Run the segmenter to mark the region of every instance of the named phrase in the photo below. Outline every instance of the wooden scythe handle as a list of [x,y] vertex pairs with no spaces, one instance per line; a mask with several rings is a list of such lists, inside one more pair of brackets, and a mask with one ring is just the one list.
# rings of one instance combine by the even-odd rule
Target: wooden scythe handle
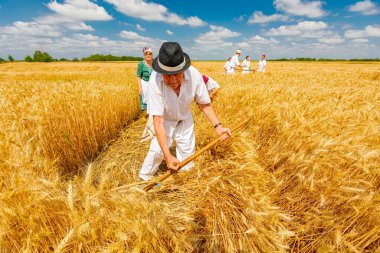
[[[180,162],[179,167],[177,171],[169,170],[164,174],[159,177],[156,181],[157,182],[161,182],[167,178],[171,175],[175,173],[181,168],[188,164],[190,162],[197,157],[221,141],[219,137],[214,140],[208,144],[192,155]],[[251,116],[249,119],[239,124],[232,129],[231,128],[231,132],[235,132],[249,122],[252,118]],[[153,188],[156,184],[157,183],[151,183],[149,184],[143,188],[146,192]],[[223,133],[226,134],[228,133]]]

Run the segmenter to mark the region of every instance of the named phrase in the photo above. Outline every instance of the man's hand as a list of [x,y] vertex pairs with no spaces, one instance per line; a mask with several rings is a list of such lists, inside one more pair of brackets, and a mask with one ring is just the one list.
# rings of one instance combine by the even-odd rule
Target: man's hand
[[165,154],[165,159],[168,169],[176,171],[179,169],[179,163],[180,163],[178,159],[172,155],[171,154],[167,154],[166,156]]
[[224,141],[231,137],[231,130],[228,128],[223,128],[221,125],[219,126],[215,129],[216,133],[220,138],[223,142]]

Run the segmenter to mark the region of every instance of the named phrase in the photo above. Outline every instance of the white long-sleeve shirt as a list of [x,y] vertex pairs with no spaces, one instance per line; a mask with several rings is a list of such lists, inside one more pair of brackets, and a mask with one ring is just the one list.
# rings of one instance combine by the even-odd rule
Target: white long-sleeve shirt
[[231,68],[235,69],[237,67],[235,66],[240,66],[240,64],[239,59],[237,54],[235,54],[235,55],[231,57],[230,64]]
[[227,74],[231,74],[232,72],[231,70],[231,66],[230,61],[226,61],[225,65],[224,63],[225,73]]

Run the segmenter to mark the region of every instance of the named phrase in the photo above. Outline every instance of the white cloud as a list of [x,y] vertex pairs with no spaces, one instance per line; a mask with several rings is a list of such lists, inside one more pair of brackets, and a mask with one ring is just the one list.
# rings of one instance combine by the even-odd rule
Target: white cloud
[[68,48],[74,48],[79,54],[83,49],[86,55],[90,54],[90,52],[97,53],[111,53],[117,55],[138,55],[141,51],[143,47],[148,46],[152,47],[153,51],[158,50],[163,41],[161,40],[148,37],[141,36],[136,33],[129,31],[122,31],[119,35],[127,40],[111,40],[105,37],[100,37],[89,34],[76,34],[70,37],[66,37],[61,41],[56,42],[58,48],[62,49],[67,47]]
[[[85,20],[108,20],[112,19],[103,8],[87,0],[67,0],[62,4],[52,1],[46,5],[48,8],[55,12],[55,13],[35,18],[34,21],[30,22],[17,21],[7,26],[0,26],[0,33],[7,34],[6,41],[11,49],[15,45],[24,45],[19,48],[31,48],[35,49],[40,47],[39,44],[44,45],[51,42],[46,37],[55,38],[57,37],[62,38],[67,31],[94,31],[93,27],[82,22]],[[22,40],[31,44],[27,45],[17,42]]]
[[244,21],[245,15],[242,15],[237,18],[232,19],[237,22],[241,22]]
[[335,35],[330,37],[324,38],[322,38],[318,39],[319,42],[327,44],[340,44],[345,42],[345,40],[338,35]]
[[79,21],[71,19],[67,17],[61,16],[56,14],[54,15],[48,15],[36,18],[35,21],[36,22],[42,25],[50,25],[56,28],[56,30],[60,31],[64,29],[67,29],[77,31],[81,30],[86,31],[94,31],[94,28],[91,26]]
[[34,37],[26,36],[19,34],[15,35],[1,35],[0,40],[1,45],[0,52],[7,56],[10,52],[13,55],[18,55],[18,59],[23,59],[27,54],[31,54],[37,49],[46,50],[46,45],[49,45],[53,43],[55,39],[54,38],[40,37]]
[[144,31],[147,30],[140,25],[140,24],[136,24],[136,28],[140,31]]
[[346,25],[342,25],[340,28],[344,30],[352,29],[353,25],[352,27],[352,24],[344,24]]
[[123,31],[119,33],[120,37],[131,40],[139,39],[143,38],[143,37],[136,33],[131,31]]
[[252,43],[259,44],[265,44],[267,41],[268,40],[258,35],[257,35],[248,40]]
[[273,38],[271,38],[269,39],[270,43],[277,44],[279,44],[279,41]]
[[232,47],[235,47],[233,42],[225,41],[228,39],[240,36],[240,33],[232,31],[230,29],[220,26],[209,25],[210,31],[200,35],[194,40],[196,44],[192,46],[191,49],[194,52],[200,53],[200,52],[204,53],[207,52],[208,54],[212,52],[216,55],[220,54],[220,52],[224,52]]
[[142,36],[134,32],[130,31],[123,31],[119,33],[119,35],[120,37],[132,42],[144,44],[155,45],[159,46],[158,45],[162,44],[163,40],[155,39],[148,37]]
[[326,15],[325,11],[321,9],[323,4],[321,1],[310,1],[306,2],[301,0],[275,0],[274,3],[275,8],[279,11],[283,11],[291,15],[300,16],[305,16],[311,18],[317,18]]
[[355,43],[369,43],[369,40],[367,39],[359,38],[357,39],[353,39],[352,42]]
[[252,46],[247,42],[246,41],[242,42],[236,43],[237,48],[241,48],[239,49],[245,48],[249,48]]
[[251,16],[248,21],[248,24],[254,24],[258,23],[260,24],[272,22],[281,21],[285,21],[289,20],[289,17],[279,14],[267,15],[269,16],[264,15],[263,12],[259,11],[255,11]]
[[77,24],[73,23],[69,23],[65,26],[70,30],[79,31],[94,31],[93,27],[90,26],[82,22],[81,23],[77,23]]
[[174,33],[172,31],[168,30],[166,30],[166,33],[169,35],[173,35]]
[[[97,53],[102,54],[127,55],[142,56],[142,48],[145,46],[152,46],[153,52],[157,52],[162,43],[160,39],[148,38],[149,42],[140,39],[139,35],[134,40],[126,39],[115,39],[87,34],[69,34],[59,37],[31,37],[20,35],[14,35],[4,34],[0,32],[0,57],[5,58],[9,53],[17,59],[23,59],[27,54],[32,55],[36,49],[41,49],[56,58],[65,57],[65,58],[82,57]],[[360,42],[345,43],[336,45],[323,43],[316,41],[318,43],[311,43],[307,41],[299,41],[295,40],[287,41],[282,39],[280,43],[274,44],[257,44],[249,43],[248,39],[238,43],[231,42],[226,39],[220,46],[195,44],[194,46],[188,47],[186,46],[192,43],[180,42],[184,50],[190,55],[192,59],[227,59],[227,57],[233,55],[235,50],[240,47],[243,51],[243,56],[250,55],[252,59],[259,59],[261,51],[269,54],[271,58],[296,57],[337,58],[378,58],[380,50],[378,45],[371,46],[371,44],[364,41]],[[251,37],[259,42],[264,40],[254,35]],[[270,41],[270,37],[266,37],[260,34],[259,36]]]
[[77,23],[77,21],[67,17],[55,14],[51,14],[53,15],[48,15],[35,18],[34,20],[38,23],[42,24],[55,25],[65,23]]
[[307,38],[319,38],[324,36],[328,33],[326,30],[328,27],[327,23],[320,21],[301,21],[303,22],[299,22],[297,25],[289,26],[281,26],[277,28],[273,28],[269,30],[266,34],[266,35],[273,36],[297,36]]
[[111,20],[112,18],[106,11],[103,7],[98,6],[97,4],[93,3],[88,0],[65,0],[62,5],[54,0],[46,5],[49,9],[57,13],[62,16],[67,17],[71,19],[78,20],[94,20],[92,21],[99,20]]
[[335,34],[331,31],[325,30],[318,30],[320,31],[306,32],[301,34],[300,37],[303,38],[310,38],[308,39],[316,38],[314,39],[329,37],[334,35]]
[[303,22],[299,22],[295,27],[297,29],[303,31],[312,31],[324,29],[328,28],[328,27],[327,23],[320,21],[301,21]]
[[152,47],[153,51],[157,52],[163,41],[163,40],[140,36],[138,35],[128,34],[126,35],[137,39],[116,40],[112,40],[106,37],[101,37],[90,34],[84,34],[76,33],[64,36],[48,38],[44,37],[29,37],[21,34],[13,35],[7,35],[0,33],[0,54],[10,54],[17,56],[18,59],[23,59],[28,54],[32,54],[37,49],[42,49],[57,58],[63,57],[67,58],[74,57],[82,57],[97,53],[102,54],[125,55],[132,55],[137,56],[142,55],[142,48],[146,46]]
[[211,25],[208,27],[212,30],[204,34],[201,34],[198,38],[194,39],[197,44],[208,44],[214,46],[218,44],[220,45],[224,43],[224,39],[229,38],[236,37],[240,35],[240,33],[236,32],[234,32],[224,27],[220,26],[215,26]]
[[[108,38],[104,37],[95,36],[91,34],[74,34],[73,36],[60,38],[60,40],[55,42],[56,49],[58,52],[68,50],[66,51],[71,51],[75,53],[75,54],[80,53],[83,49],[87,55],[94,53],[109,53],[113,51],[119,47],[124,49],[128,48],[132,48],[137,51],[142,47],[137,45],[133,42],[129,41],[115,41]],[[116,55],[120,55],[120,53],[116,53]]]
[[267,35],[276,36],[287,36],[300,35],[301,33],[302,32],[294,28],[294,26],[281,26],[277,28],[272,28],[266,33]]
[[61,32],[57,30],[54,26],[42,24],[40,24],[36,22],[28,22],[16,21],[18,22],[14,22],[11,26],[6,26],[0,27],[0,33],[16,35],[20,35],[36,37],[57,37],[61,36]]
[[279,41],[273,38],[267,39],[258,35],[256,35],[247,40],[247,42],[248,42],[252,44],[278,44],[279,42]]
[[367,25],[364,30],[347,30],[344,35],[346,37],[344,38],[349,38],[353,39],[358,38],[377,37],[380,37],[380,27],[377,26]]
[[94,31],[94,28],[80,21],[103,21],[112,20],[112,17],[108,14],[104,8],[97,5],[98,4],[93,3],[88,0],[66,0],[61,4],[54,0],[45,5],[50,9],[56,13],[35,18],[36,22],[41,24],[54,25],[58,30],[62,30],[62,28],[77,31],[81,30],[88,31]]
[[365,1],[361,1],[349,6],[349,11],[352,12],[359,12],[363,14],[364,15],[374,15],[380,13],[380,11],[376,4],[370,0],[363,0]]
[[118,11],[128,16],[129,16],[149,21],[159,21],[171,24],[178,25],[188,25],[192,27],[196,27],[206,25],[206,23],[199,18],[195,16],[187,18],[182,18],[176,14],[171,12],[163,5],[151,2],[146,2],[143,0],[104,0],[107,2],[114,5]]
[[257,35],[255,35],[250,38],[246,39],[246,38],[241,42],[235,44],[236,48],[240,48],[244,50],[242,51],[248,54],[253,52],[262,51],[268,51],[268,52],[275,48],[279,46],[279,41],[273,38],[265,38],[261,36]]

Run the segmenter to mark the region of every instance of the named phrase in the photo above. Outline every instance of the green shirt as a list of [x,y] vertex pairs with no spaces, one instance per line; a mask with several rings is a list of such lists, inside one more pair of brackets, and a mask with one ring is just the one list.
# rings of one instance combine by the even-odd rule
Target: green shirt
[[141,79],[145,81],[149,81],[150,76],[152,71],[152,68],[146,65],[144,60],[140,61],[142,62],[139,62],[137,70],[137,76],[141,78]]

